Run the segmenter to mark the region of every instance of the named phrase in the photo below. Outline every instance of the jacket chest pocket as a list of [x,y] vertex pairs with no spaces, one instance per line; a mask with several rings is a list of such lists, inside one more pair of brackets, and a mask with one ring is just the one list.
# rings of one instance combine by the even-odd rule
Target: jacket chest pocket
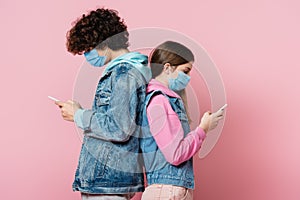
[[111,96],[111,77],[106,77],[101,78],[98,84],[98,85],[95,96],[95,106],[98,107],[102,106],[109,105],[110,100]]
[[100,91],[99,93],[95,95],[95,103],[97,107],[108,105],[109,105],[110,100],[111,96],[111,92],[105,91]]

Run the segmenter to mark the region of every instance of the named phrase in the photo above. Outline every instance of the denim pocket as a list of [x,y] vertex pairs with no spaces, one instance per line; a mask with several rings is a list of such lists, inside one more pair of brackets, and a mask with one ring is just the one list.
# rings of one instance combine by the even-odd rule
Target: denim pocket
[[96,105],[97,107],[102,106],[108,105],[110,100],[111,93],[106,91],[101,91],[100,93],[96,94],[95,99],[96,97]]
[[97,164],[95,172],[95,178],[102,178],[105,174],[107,166],[107,162],[108,162],[110,158],[111,150],[112,146],[104,145],[99,150],[99,155],[97,160]]
[[97,178],[102,177],[105,172],[105,167],[108,160],[111,147],[102,143],[102,145],[100,140],[92,138],[88,138],[86,137],[85,143],[84,143],[80,154],[78,170],[78,176],[83,180],[90,182],[94,181]]
[[94,173],[96,164],[96,160],[94,155],[90,153],[90,150],[84,143],[80,154],[78,170],[78,175],[80,179],[85,181],[89,182],[94,180]]

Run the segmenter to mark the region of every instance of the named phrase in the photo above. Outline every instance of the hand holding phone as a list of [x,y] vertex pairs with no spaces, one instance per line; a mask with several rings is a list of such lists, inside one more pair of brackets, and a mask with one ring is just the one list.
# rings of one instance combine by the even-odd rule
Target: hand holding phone
[[217,127],[218,123],[223,117],[224,111],[227,106],[227,104],[225,104],[217,111],[213,113],[209,112],[204,113],[203,118],[202,116],[201,121],[199,127],[203,129],[206,133],[213,129]]
[[203,117],[201,119],[201,123],[200,121],[199,127],[203,129],[206,133],[213,129],[217,126],[219,121],[224,118],[223,117],[224,111],[227,106],[227,104],[225,104],[217,111],[213,113],[209,112],[204,113]]

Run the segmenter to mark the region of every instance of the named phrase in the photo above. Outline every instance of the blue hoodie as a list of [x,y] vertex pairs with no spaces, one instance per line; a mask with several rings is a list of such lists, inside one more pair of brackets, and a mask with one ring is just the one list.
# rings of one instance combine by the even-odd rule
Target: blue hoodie
[[139,70],[146,80],[148,84],[152,77],[152,76],[150,68],[146,66],[148,62],[148,57],[138,52],[130,52],[117,57],[110,62],[108,64],[103,72],[103,76],[105,74],[120,63],[122,63],[126,62],[130,64],[138,70]]

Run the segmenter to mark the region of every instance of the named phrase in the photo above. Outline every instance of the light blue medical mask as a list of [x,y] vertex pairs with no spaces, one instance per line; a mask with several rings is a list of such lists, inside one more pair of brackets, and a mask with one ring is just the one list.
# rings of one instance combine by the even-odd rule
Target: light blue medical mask
[[188,84],[190,80],[190,76],[189,76],[181,71],[180,72],[179,70],[178,75],[175,79],[171,78],[168,79],[169,84],[169,88],[172,90],[178,92],[176,91],[180,91],[184,89],[185,89]]
[[91,65],[96,67],[100,67],[104,66],[105,62],[107,57],[105,56],[99,56],[99,55],[96,49],[94,47],[94,49],[88,52],[85,52],[84,55],[86,59]]

